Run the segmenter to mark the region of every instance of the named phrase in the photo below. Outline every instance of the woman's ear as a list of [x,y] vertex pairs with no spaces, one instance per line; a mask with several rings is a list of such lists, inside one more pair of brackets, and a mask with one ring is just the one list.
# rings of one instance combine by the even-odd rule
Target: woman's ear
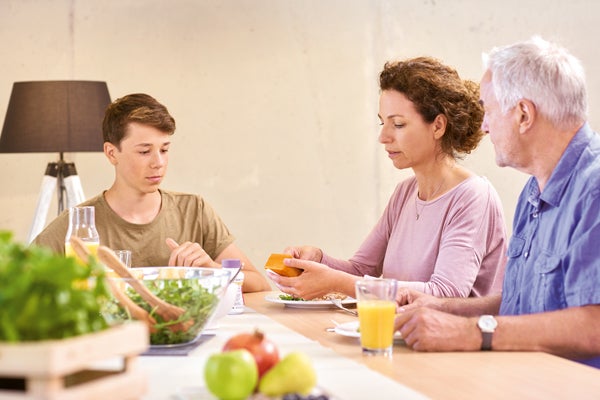
[[432,124],[433,129],[434,137],[436,140],[441,138],[445,133],[446,128],[447,124],[447,117],[443,114],[438,114],[434,120]]
[[104,142],[103,149],[105,155],[109,161],[112,165],[116,165],[118,162],[115,153],[119,151],[118,150],[115,145],[109,142]]

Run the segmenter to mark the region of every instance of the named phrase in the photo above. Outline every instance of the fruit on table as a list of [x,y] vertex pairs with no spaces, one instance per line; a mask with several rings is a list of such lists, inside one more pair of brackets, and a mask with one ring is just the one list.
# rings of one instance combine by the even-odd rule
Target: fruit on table
[[278,363],[268,371],[262,378],[259,383],[258,391],[268,396],[281,396],[290,393],[299,393],[305,395],[309,393],[315,387],[317,379],[315,371],[309,358],[306,354],[296,351],[288,354]]
[[211,355],[206,363],[204,371],[204,376],[207,387],[211,392],[220,399],[229,400],[240,400],[245,399],[254,392],[258,379],[258,369],[253,356],[248,350],[240,349]]
[[238,349],[246,349],[252,354],[256,362],[258,369],[259,379],[270,369],[279,362],[279,355],[278,350],[274,343],[266,337],[260,330],[256,329],[253,333],[240,333],[230,338],[225,344],[222,350],[225,352]]

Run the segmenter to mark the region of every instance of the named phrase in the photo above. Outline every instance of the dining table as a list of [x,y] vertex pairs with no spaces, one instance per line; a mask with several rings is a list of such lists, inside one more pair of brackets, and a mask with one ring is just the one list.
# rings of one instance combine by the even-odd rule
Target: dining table
[[209,356],[220,351],[228,339],[239,333],[261,330],[278,348],[281,356],[293,351],[302,351],[310,357],[317,375],[317,386],[314,393],[327,395],[330,400],[397,399],[417,400],[426,399],[464,400],[475,399],[600,399],[600,370],[557,356],[541,352],[510,352],[488,351],[464,352],[416,352],[407,347],[401,339],[395,340],[391,357],[363,355],[358,336],[344,334],[337,327],[355,324],[358,317],[332,306],[301,304],[273,301],[278,292],[244,293],[245,313],[227,315],[216,321],[206,330],[190,351],[179,354],[169,351],[147,352],[138,357],[136,365],[147,377],[145,400],[185,400],[214,399],[206,387],[203,376],[204,366]]

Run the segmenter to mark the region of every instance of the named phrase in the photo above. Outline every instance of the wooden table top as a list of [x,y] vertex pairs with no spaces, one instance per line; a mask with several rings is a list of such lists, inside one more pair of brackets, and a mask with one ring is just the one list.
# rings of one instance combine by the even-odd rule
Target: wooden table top
[[334,326],[332,320],[342,323],[357,320],[353,316],[337,309],[294,308],[266,301],[265,297],[269,292],[243,294],[246,305],[256,311],[333,350],[340,355],[364,364],[368,367],[434,399],[537,399],[600,399],[600,370],[545,353],[535,352],[467,352],[421,353],[410,350],[401,343],[395,343],[392,358],[363,356],[358,339],[341,335],[326,330]]

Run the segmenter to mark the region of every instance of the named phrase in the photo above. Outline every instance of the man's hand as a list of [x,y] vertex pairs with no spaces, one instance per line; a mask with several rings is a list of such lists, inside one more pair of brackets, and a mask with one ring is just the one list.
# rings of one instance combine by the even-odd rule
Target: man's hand
[[172,251],[168,262],[168,266],[185,266],[208,267],[219,267],[218,263],[214,262],[211,258],[198,243],[186,242],[180,245],[174,240],[170,238],[166,238],[166,243]]
[[474,351],[480,349],[482,339],[480,330],[477,326],[477,319],[458,316],[445,312],[448,299],[440,298],[405,288],[400,288],[395,299],[399,307],[395,322],[395,330],[400,332],[408,347],[418,351]]
[[399,331],[408,347],[418,351],[475,351],[480,349],[482,340],[481,332],[477,326],[477,319],[457,316],[422,306],[421,308],[403,311],[396,315],[395,330]]
[[417,291],[405,288],[399,288],[396,298],[397,303],[401,310],[404,311],[414,310],[421,307],[426,307],[438,310],[444,311],[443,305],[444,301],[443,299]]

